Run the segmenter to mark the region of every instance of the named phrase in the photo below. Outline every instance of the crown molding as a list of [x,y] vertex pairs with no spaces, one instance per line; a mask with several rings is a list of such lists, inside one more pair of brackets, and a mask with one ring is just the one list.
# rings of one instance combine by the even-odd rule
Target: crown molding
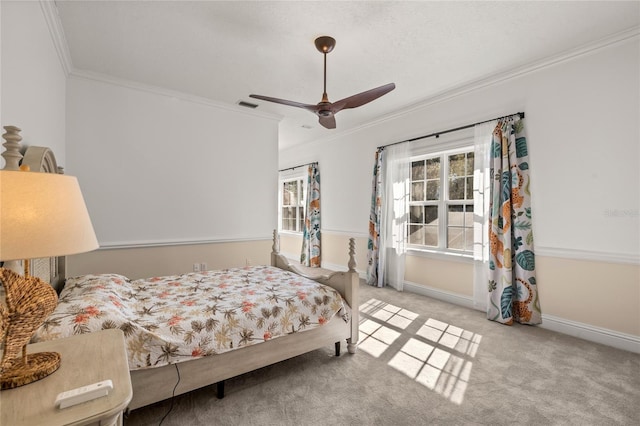
[[281,121],[283,116],[276,114],[252,110],[239,106],[212,100],[208,98],[198,96],[178,91],[141,83],[91,71],[73,69],[68,76],[74,78],[88,80],[122,87],[158,95],[215,108],[231,111],[242,114],[277,121]]
[[55,2],[51,0],[40,0],[40,5],[53,43],[65,75],[68,77],[73,69],[73,67],[67,41],[64,32],[62,25]]
[[[584,56],[594,53],[603,49],[640,38],[640,26],[635,26],[630,28],[581,46],[513,68],[485,76],[450,88],[423,99],[394,112],[380,116],[368,122],[354,128],[320,138],[311,140],[302,144],[320,142],[325,143],[363,130],[400,117],[418,110],[488,87],[492,86],[569,61]],[[292,148],[302,146],[298,145]]]

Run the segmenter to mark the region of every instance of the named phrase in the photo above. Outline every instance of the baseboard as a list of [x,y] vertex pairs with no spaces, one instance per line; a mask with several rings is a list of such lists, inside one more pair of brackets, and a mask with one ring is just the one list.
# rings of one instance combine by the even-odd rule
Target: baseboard
[[453,304],[473,309],[473,299],[474,298],[453,293],[423,285],[411,282],[405,281],[403,285],[404,291],[422,295]]
[[547,329],[597,343],[636,353],[640,353],[640,337],[590,325],[561,318],[550,315],[543,314],[541,328]]
[[[593,342],[636,353],[640,353],[640,337],[590,325],[557,317],[550,315],[542,314],[542,323],[539,327]],[[404,290],[410,292],[457,305],[469,308],[474,309],[472,297],[463,296],[430,287],[423,285],[404,281]]]

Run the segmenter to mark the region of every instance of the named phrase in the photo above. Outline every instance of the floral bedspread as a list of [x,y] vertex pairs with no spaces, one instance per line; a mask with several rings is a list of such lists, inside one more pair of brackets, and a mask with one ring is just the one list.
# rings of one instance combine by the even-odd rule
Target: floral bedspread
[[170,364],[228,351],[323,325],[338,313],[347,322],[351,311],[337,291],[314,281],[271,266],[248,267],[135,280],[116,274],[88,275],[67,279],[56,309],[34,336],[33,341],[48,340],[113,328],[120,328],[125,334],[130,369],[134,370]]

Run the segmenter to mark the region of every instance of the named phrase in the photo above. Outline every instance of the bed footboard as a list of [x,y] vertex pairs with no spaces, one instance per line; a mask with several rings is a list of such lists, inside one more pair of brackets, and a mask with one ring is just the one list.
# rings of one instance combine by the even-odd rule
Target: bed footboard
[[290,263],[288,259],[279,253],[279,239],[276,229],[273,232],[273,243],[271,257],[271,264],[281,269],[291,271],[297,274],[329,286],[337,290],[352,309],[352,315],[350,323],[351,335],[347,340],[347,349],[349,353],[355,354],[359,336],[359,301],[358,297],[359,277],[356,270],[355,251],[355,238],[349,238],[349,260],[347,265],[348,269],[346,272],[336,272],[326,275],[317,275],[309,274],[302,270],[294,264]]

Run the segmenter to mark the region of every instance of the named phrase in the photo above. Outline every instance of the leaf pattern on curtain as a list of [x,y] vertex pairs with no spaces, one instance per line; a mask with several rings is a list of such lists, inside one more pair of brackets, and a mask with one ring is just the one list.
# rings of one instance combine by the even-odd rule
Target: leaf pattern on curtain
[[321,267],[321,224],[320,201],[320,175],[318,163],[309,163],[307,181],[307,192],[305,210],[305,216],[303,234],[303,241],[300,261],[304,266],[317,267]]
[[524,121],[516,116],[500,121],[494,130],[491,148],[491,194],[489,226],[490,253],[488,286],[489,294],[488,319],[510,325],[515,321],[525,324],[541,324],[541,312],[536,280],[531,210],[531,201],[528,151],[526,138],[524,132]]
[[378,148],[375,154],[375,162],[373,171],[371,205],[369,225],[367,276],[366,282],[370,285],[375,286],[381,286],[378,277],[379,249],[379,245],[381,210],[381,205],[382,181],[381,170],[383,158],[383,152],[384,148]]

